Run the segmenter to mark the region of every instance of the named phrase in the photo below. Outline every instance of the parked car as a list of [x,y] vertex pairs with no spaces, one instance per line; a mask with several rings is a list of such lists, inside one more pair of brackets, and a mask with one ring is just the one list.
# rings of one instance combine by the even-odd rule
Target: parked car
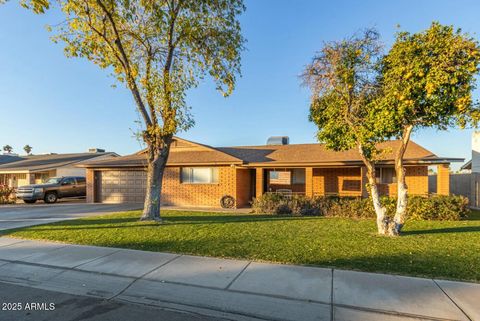
[[86,181],[85,177],[68,176],[66,177],[53,177],[47,180],[45,183],[22,186],[17,189],[16,195],[17,199],[21,199],[26,203],[34,203],[38,200],[43,200],[47,203],[54,203],[61,198],[75,197],[77,198],[86,196]]

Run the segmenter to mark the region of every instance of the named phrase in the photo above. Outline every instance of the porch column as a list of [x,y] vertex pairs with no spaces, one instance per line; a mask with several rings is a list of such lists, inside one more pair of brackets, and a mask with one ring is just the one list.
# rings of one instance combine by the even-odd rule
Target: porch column
[[367,168],[364,166],[362,166],[361,169],[361,194],[363,198],[368,198],[369,196],[369,194],[367,186],[368,182],[367,175]]
[[35,174],[30,173],[26,173],[26,181],[27,185],[30,184],[35,184],[35,178],[34,180]]
[[449,165],[447,164],[442,164],[437,166],[437,194],[440,195],[449,195],[450,193],[449,184],[450,186],[450,180]]
[[96,191],[95,190],[95,185],[96,187],[95,180],[94,169],[86,169],[86,202],[89,203],[93,203],[95,202],[95,198],[94,196]]
[[257,198],[261,197],[264,193],[264,172],[263,168],[256,168],[256,198]]
[[305,196],[309,197],[313,197],[313,168],[311,167],[306,167],[305,170]]

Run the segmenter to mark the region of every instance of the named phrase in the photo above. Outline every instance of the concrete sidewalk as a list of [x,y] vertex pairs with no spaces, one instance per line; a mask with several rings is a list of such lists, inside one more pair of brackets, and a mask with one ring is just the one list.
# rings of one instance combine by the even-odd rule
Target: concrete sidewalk
[[269,264],[238,260],[231,260],[162,253],[23,240],[3,237],[0,241],[0,281],[65,293],[104,298],[109,300],[124,301],[175,309],[235,320],[265,319],[270,320],[441,320],[480,320],[480,284],[446,281],[300,266]]

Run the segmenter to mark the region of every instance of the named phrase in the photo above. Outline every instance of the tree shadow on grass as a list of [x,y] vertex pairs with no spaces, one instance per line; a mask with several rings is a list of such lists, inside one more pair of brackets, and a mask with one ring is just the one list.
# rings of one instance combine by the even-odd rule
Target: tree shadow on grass
[[456,233],[469,233],[480,232],[480,226],[459,226],[461,227],[456,227],[440,228],[434,229],[418,230],[406,231],[402,232],[402,235],[413,235],[434,234]]

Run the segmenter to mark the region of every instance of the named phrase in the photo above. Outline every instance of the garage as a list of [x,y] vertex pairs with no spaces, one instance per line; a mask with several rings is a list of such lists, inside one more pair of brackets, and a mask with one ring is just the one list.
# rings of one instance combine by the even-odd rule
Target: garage
[[95,171],[96,193],[95,198],[95,202],[108,203],[143,203],[144,201],[146,190],[146,172],[142,170],[107,170],[105,171]]

